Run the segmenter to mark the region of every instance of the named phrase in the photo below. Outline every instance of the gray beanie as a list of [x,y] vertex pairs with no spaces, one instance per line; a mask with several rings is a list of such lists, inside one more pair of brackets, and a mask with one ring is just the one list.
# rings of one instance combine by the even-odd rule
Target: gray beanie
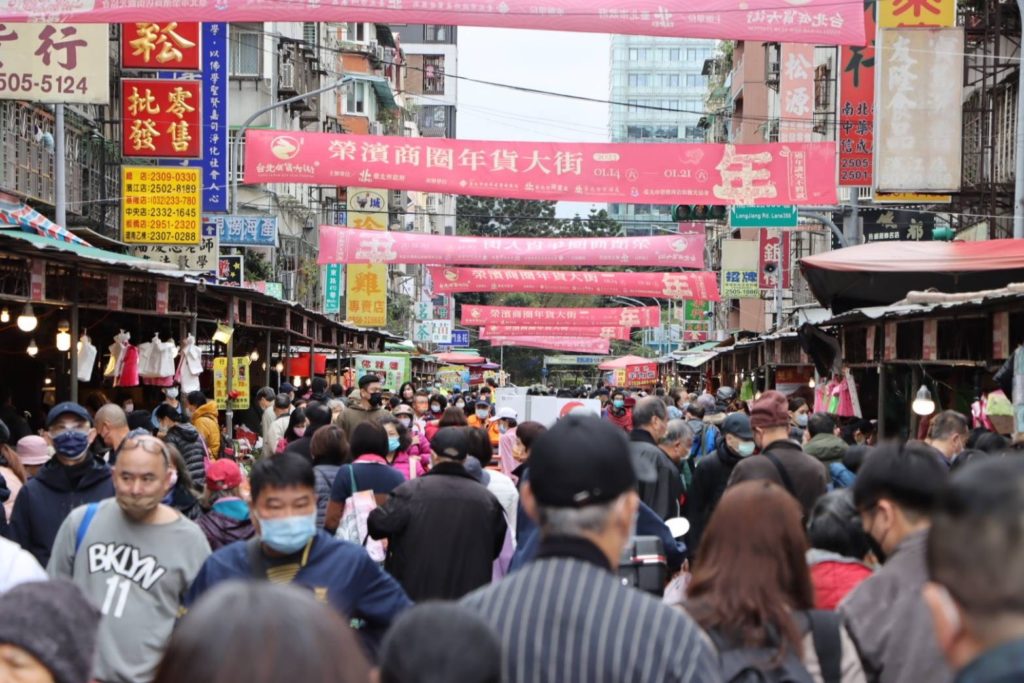
[[84,596],[77,586],[65,580],[22,583],[0,596],[0,643],[14,645],[32,654],[51,674],[57,683],[87,683],[91,678],[97,631],[101,614]]

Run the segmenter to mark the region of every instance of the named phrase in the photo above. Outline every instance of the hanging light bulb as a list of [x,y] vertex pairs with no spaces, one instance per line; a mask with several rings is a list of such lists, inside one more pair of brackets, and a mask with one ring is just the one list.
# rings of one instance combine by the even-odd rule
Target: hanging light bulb
[[0,311],[0,323],[5,323],[3,324],[9,323],[10,319],[10,313],[8,307],[3,307]]
[[816,383],[815,378],[811,377],[808,382],[808,386],[812,389],[816,387]]
[[297,388],[301,386],[302,382],[300,376],[296,375],[293,378],[292,385]]
[[30,332],[36,329],[38,322],[30,303],[26,303],[22,313],[17,317],[17,326],[24,332]]
[[919,389],[912,404],[912,409],[914,413],[920,416],[924,416],[931,415],[935,409],[935,405],[930,392],[926,386],[922,385]]
[[48,386],[52,384],[52,380],[50,377],[46,377],[45,379],[44,377],[44,384]]
[[71,336],[69,331],[70,325],[65,319],[58,322],[58,332],[56,336],[56,346],[58,351],[65,352],[69,351],[71,347]]
[[283,363],[279,361],[276,365],[275,367],[275,371],[279,374],[283,372],[284,371],[284,367]]
[[35,357],[38,353],[39,350],[34,339],[32,339],[27,347],[26,351],[30,357]]
[[254,349],[249,355],[250,361],[254,362],[258,361],[260,356],[258,350]]

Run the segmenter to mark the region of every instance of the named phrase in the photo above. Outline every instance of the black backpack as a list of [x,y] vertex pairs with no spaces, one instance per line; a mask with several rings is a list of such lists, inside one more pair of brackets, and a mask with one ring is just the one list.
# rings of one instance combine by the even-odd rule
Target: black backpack
[[[768,647],[753,648],[732,646],[718,633],[713,631],[708,633],[718,649],[723,683],[815,683],[809,672],[794,652],[789,651],[778,665],[769,668],[777,653],[776,649]],[[839,683],[841,676],[841,658],[840,619],[836,613],[816,610],[795,613],[802,627],[802,633],[811,632],[824,683]]]

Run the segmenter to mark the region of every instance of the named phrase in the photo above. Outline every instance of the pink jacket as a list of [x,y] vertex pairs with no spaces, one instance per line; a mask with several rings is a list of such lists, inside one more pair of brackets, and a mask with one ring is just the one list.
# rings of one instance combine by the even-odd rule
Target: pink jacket
[[408,480],[411,474],[410,461],[410,456],[419,456],[420,460],[416,470],[416,477],[423,476],[426,472],[426,465],[430,464],[431,453],[429,443],[424,435],[420,434],[412,434],[413,441],[409,447],[404,451],[397,453],[391,466],[398,471]]

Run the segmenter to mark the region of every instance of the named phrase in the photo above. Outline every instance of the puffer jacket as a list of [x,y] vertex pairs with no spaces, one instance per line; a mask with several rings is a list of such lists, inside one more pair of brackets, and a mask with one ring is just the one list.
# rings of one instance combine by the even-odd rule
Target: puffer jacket
[[340,466],[328,464],[314,465],[315,488],[317,495],[317,528],[322,529],[324,524],[327,507],[330,501],[331,493],[336,476]]
[[704,456],[697,464],[687,496],[685,515],[691,523],[691,529],[685,540],[691,555],[697,552],[704,529],[725,490],[733,470],[742,458],[729,450],[724,439],[718,439],[718,445],[715,451]]
[[860,583],[872,575],[872,569],[862,562],[839,554],[818,549],[811,549],[806,553],[815,594],[815,605],[817,609],[828,610],[835,610],[839,603]]
[[219,457],[221,446],[221,437],[217,405],[214,401],[209,401],[192,412],[191,423],[198,431],[210,452],[211,458],[215,459]]
[[815,435],[803,447],[804,452],[815,457],[821,461],[827,464],[840,461],[848,448],[848,444],[840,438],[829,433]]
[[201,490],[205,485],[205,450],[199,433],[194,426],[186,424],[176,424],[169,428],[165,436],[165,441],[176,448],[181,454],[184,459],[188,473],[195,487]]
[[409,448],[396,454],[394,459],[391,463],[391,467],[400,472],[407,481],[411,478],[410,461],[410,457],[417,456],[420,458],[419,463],[416,469],[416,477],[423,476],[426,472],[431,459],[431,454],[430,445],[425,435],[421,434],[414,434]]
[[248,514],[248,507],[242,500],[235,498],[223,498],[215,503],[212,509],[198,518],[196,522],[206,536],[212,550],[215,551],[222,547],[238,541],[249,539],[255,535],[255,528]]

